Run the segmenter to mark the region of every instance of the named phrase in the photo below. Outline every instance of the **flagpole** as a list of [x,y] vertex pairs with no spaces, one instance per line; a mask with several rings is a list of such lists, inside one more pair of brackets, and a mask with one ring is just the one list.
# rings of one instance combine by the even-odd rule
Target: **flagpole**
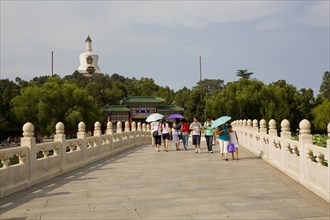
[[51,53],[51,75],[53,78],[53,50]]
[[199,57],[200,69],[200,100],[202,103],[202,67],[201,60],[201,56]]

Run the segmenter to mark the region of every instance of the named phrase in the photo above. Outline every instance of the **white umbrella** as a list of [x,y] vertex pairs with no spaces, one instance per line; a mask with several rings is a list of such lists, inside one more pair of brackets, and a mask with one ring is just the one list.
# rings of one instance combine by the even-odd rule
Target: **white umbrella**
[[146,120],[146,122],[151,122],[159,120],[163,118],[164,116],[162,114],[156,113],[152,113],[154,114],[149,115]]

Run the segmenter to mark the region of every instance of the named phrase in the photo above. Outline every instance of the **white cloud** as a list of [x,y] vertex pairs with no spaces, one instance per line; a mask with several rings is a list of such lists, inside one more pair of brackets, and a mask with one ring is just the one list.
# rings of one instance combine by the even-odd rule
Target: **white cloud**
[[259,30],[267,30],[280,28],[284,26],[280,21],[276,20],[268,20],[264,21],[256,25],[256,28]]
[[309,26],[322,27],[330,27],[330,1],[319,1],[309,7],[305,12],[306,13],[299,18],[298,18],[300,21]]
[[265,17],[281,11],[286,8],[287,3],[279,3],[256,1],[203,1],[158,1],[156,2],[112,2],[108,5],[109,13],[109,18],[113,27],[121,27],[132,24],[142,24],[159,25],[167,27],[182,27],[191,28],[202,27],[214,23],[223,23],[244,21],[248,21]]

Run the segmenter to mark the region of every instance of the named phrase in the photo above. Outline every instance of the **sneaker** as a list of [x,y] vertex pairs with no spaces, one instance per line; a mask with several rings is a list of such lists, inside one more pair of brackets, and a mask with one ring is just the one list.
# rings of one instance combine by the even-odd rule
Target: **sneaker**
[[213,152],[211,149],[210,153],[212,154]]
[[198,150],[196,148],[195,153],[198,153]]
[[199,150],[198,148],[198,153],[201,154],[200,148]]

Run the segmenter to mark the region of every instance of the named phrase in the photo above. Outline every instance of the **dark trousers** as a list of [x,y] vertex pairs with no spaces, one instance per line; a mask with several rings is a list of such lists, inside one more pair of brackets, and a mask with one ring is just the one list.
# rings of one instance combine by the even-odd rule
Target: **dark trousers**
[[213,136],[211,135],[205,135],[206,142],[208,150],[208,151],[212,151],[213,140]]

